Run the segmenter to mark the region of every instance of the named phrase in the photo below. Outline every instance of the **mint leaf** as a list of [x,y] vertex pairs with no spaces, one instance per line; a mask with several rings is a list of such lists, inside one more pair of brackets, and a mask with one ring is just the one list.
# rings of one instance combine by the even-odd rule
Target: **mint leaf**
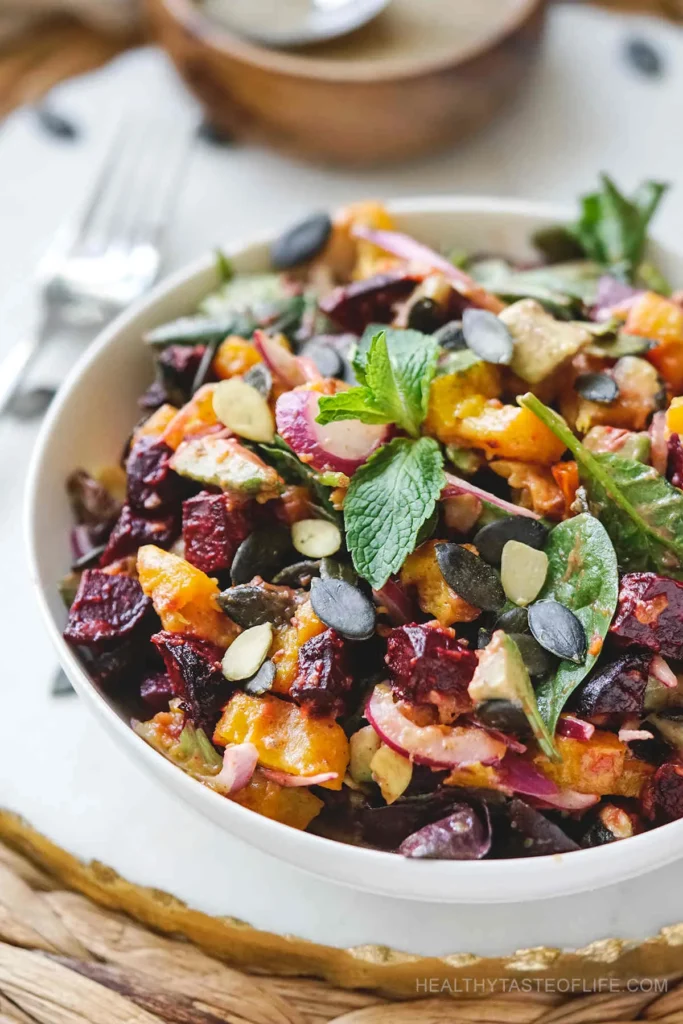
[[433,513],[436,502],[445,483],[442,453],[436,441],[426,436],[417,440],[397,438],[381,448],[353,474],[344,505],[344,514],[347,544],[357,572],[369,582],[374,589],[381,589],[391,575],[399,570],[408,555],[414,550],[420,529]]
[[321,425],[341,419],[359,419],[367,423],[393,423],[414,437],[419,436],[419,428],[426,415],[429,396],[429,388],[434,375],[440,348],[436,340],[417,331],[388,329],[375,334],[366,352],[360,344],[353,364],[362,386],[335,395],[320,397],[318,421]]

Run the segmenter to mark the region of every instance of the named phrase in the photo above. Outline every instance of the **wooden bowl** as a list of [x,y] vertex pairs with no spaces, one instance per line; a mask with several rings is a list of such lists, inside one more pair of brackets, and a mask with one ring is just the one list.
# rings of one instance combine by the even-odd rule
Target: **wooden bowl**
[[351,36],[299,52],[263,49],[235,36],[204,16],[193,0],[145,0],[151,28],[205,108],[207,117],[219,130],[323,162],[358,166],[415,157],[459,141],[487,123],[515,94],[537,55],[545,20],[546,0],[397,0],[373,22]]

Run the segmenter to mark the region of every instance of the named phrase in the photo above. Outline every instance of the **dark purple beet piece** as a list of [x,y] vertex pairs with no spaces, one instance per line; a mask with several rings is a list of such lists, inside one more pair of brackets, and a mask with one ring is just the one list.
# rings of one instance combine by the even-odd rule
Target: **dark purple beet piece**
[[169,674],[164,671],[159,671],[146,676],[140,684],[140,696],[150,710],[152,714],[168,710],[169,701],[178,695],[176,687]]
[[672,433],[669,437],[667,447],[667,470],[666,475],[670,482],[676,487],[683,488],[683,446],[679,433]]
[[138,399],[138,406],[145,414],[150,414],[164,404],[169,403],[171,398],[161,380],[156,379]]
[[345,331],[361,335],[368,323],[388,323],[392,321],[396,303],[406,298],[420,281],[420,277],[401,270],[376,275],[350,284],[337,287],[320,301],[320,309]]
[[205,573],[211,574],[230,569],[237,548],[251,532],[253,525],[249,521],[247,507],[227,494],[214,494],[203,492],[183,502],[183,536],[186,559]]
[[339,716],[346,711],[349,695],[353,685],[353,678],[348,669],[344,640],[331,628],[307,641],[299,649],[298,662],[298,674],[291,688],[291,694],[299,704],[307,707],[311,714],[324,716],[329,715]]
[[151,602],[144,594],[137,580],[125,575],[110,575],[98,569],[84,570],[74,601],[71,606],[64,635],[68,641],[82,646],[105,647],[130,635],[142,621],[151,608]]
[[476,654],[457,640],[452,630],[446,629],[434,623],[420,624],[414,623],[392,629],[388,639],[386,661],[391,677],[393,689],[401,698],[418,704],[439,703],[439,698],[448,697],[454,704],[452,711],[469,711],[472,706],[467,689],[477,665]]
[[144,516],[135,512],[129,505],[125,505],[110,535],[107,546],[100,559],[100,565],[104,567],[119,559],[135,553],[139,547],[145,544],[152,544],[165,549],[169,548],[179,534],[178,518],[174,514],[158,519]]
[[172,404],[181,405],[188,401],[191,396],[193,383],[206,349],[205,345],[190,346],[186,345],[168,345],[159,354],[157,358],[157,368],[159,377]]
[[578,690],[574,705],[576,712],[582,717],[589,718],[599,715],[639,716],[643,713],[645,689],[648,681],[648,668],[652,655],[638,652],[629,653],[620,656],[614,661],[594,671]]
[[483,858],[491,849],[491,824],[487,809],[483,804],[480,815],[473,808],[465,804],[459,804],[454,807],[448,817],[426,825],[406,838],[401,844],[398,852],[409,858],[452,860],[473,860]]
[[223,675],[221,667],[222,650],[212,643],[187,635],[162,631],[152,636],[152,640],[162,657],[176,694],[182,698],[188,715],[196,727],[201,727],[211,737],[223,706],[227,701],[233,688]]
[[119,514],[121,505],[102,484],[80,468],[69,475],[66,482],[67,494],[77,523],[84,525],[95,531],[94,543],[101,541]]
[[652,819],[657,818],[666,821],[671,821],[683,818],[683,762],[673,760],[664,763],[659,767],[646,787],[643,800],[643,808],[647,816]]
[[80,652],[86,667],[91,677],[104,689],[118,688],[125,687],[135,675],[136,669],[144,657],[143,648],[147,643],[145,638],[135,635],[126,638],[111,649],[82,648]]
[[161,516],[179,508],[184,492],[184,484],[180,477],[171,469],[170,462],[174,450],[154,436],[142,436],[133,445],[126,459],[127,489],[128,504],[137,511],[146,515]]
[[518,798],[513,798],[508,805],[510,829],[510,852],[519,856],[539,856],[569,852],[580,849],[579,845],[565,834],[563,830],[537,810]]
[[617,611],[610,631],[627,642],[641,645],[664,656],[679,659],[683,657],[683,584],[651,572],[624,574],[621,583]]

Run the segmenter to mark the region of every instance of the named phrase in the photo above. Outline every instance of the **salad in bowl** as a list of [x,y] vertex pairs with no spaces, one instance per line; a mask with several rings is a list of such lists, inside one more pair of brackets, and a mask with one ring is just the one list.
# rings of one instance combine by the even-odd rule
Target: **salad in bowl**
[[124,445],[120,466],[74,468],[66,483],[74,513],[72,570],[59,585],[69,612],[64,635],[100,688],[132,707],[131,728],[161,755],[221,797],[296,829],[412,859],[471,860],[567,853],[628,838],[683,816],[683,532],[683,300],[648,257],[647,228],[665,188],[648,182],[629,200],[605,177],[598,191],[583,198],[576,222],[535,235],[536,259],[520,265],[490,252],[438,251],[397,229],[385,207],[370,201],[305,219],[271,244],[269,273],[239,273],[219,254],[222,283],[193,314],[156,326],[139,339],[154,355],[156,376],[140,399],[141,419]]

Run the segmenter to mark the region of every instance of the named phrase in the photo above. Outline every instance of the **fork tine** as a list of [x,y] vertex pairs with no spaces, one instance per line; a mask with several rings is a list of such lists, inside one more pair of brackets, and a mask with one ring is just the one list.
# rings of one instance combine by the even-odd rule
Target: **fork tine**
[[114,144],[114,154],[104,175],[95,206],[80,240],[81,246],[92,253],[97,251],[104,252],[109,248],[117,232],[122,209],[125,209],[131,195],[135,193],[134,184],[137,172],[138,154],[142,146],[143,132],[141,124],[135,123],[132,128],[128,128]]
[[95,221],[101,208],[101,204],[110,185],[111,179],[114,174],[119,163],[122,146],[125,140],[124,122],[120,122],[114,132],[107,147],[106,154],[94,184],[91,189],[88,199],[81,213],[69,229],[71,247],[74,247],[90,236]]

